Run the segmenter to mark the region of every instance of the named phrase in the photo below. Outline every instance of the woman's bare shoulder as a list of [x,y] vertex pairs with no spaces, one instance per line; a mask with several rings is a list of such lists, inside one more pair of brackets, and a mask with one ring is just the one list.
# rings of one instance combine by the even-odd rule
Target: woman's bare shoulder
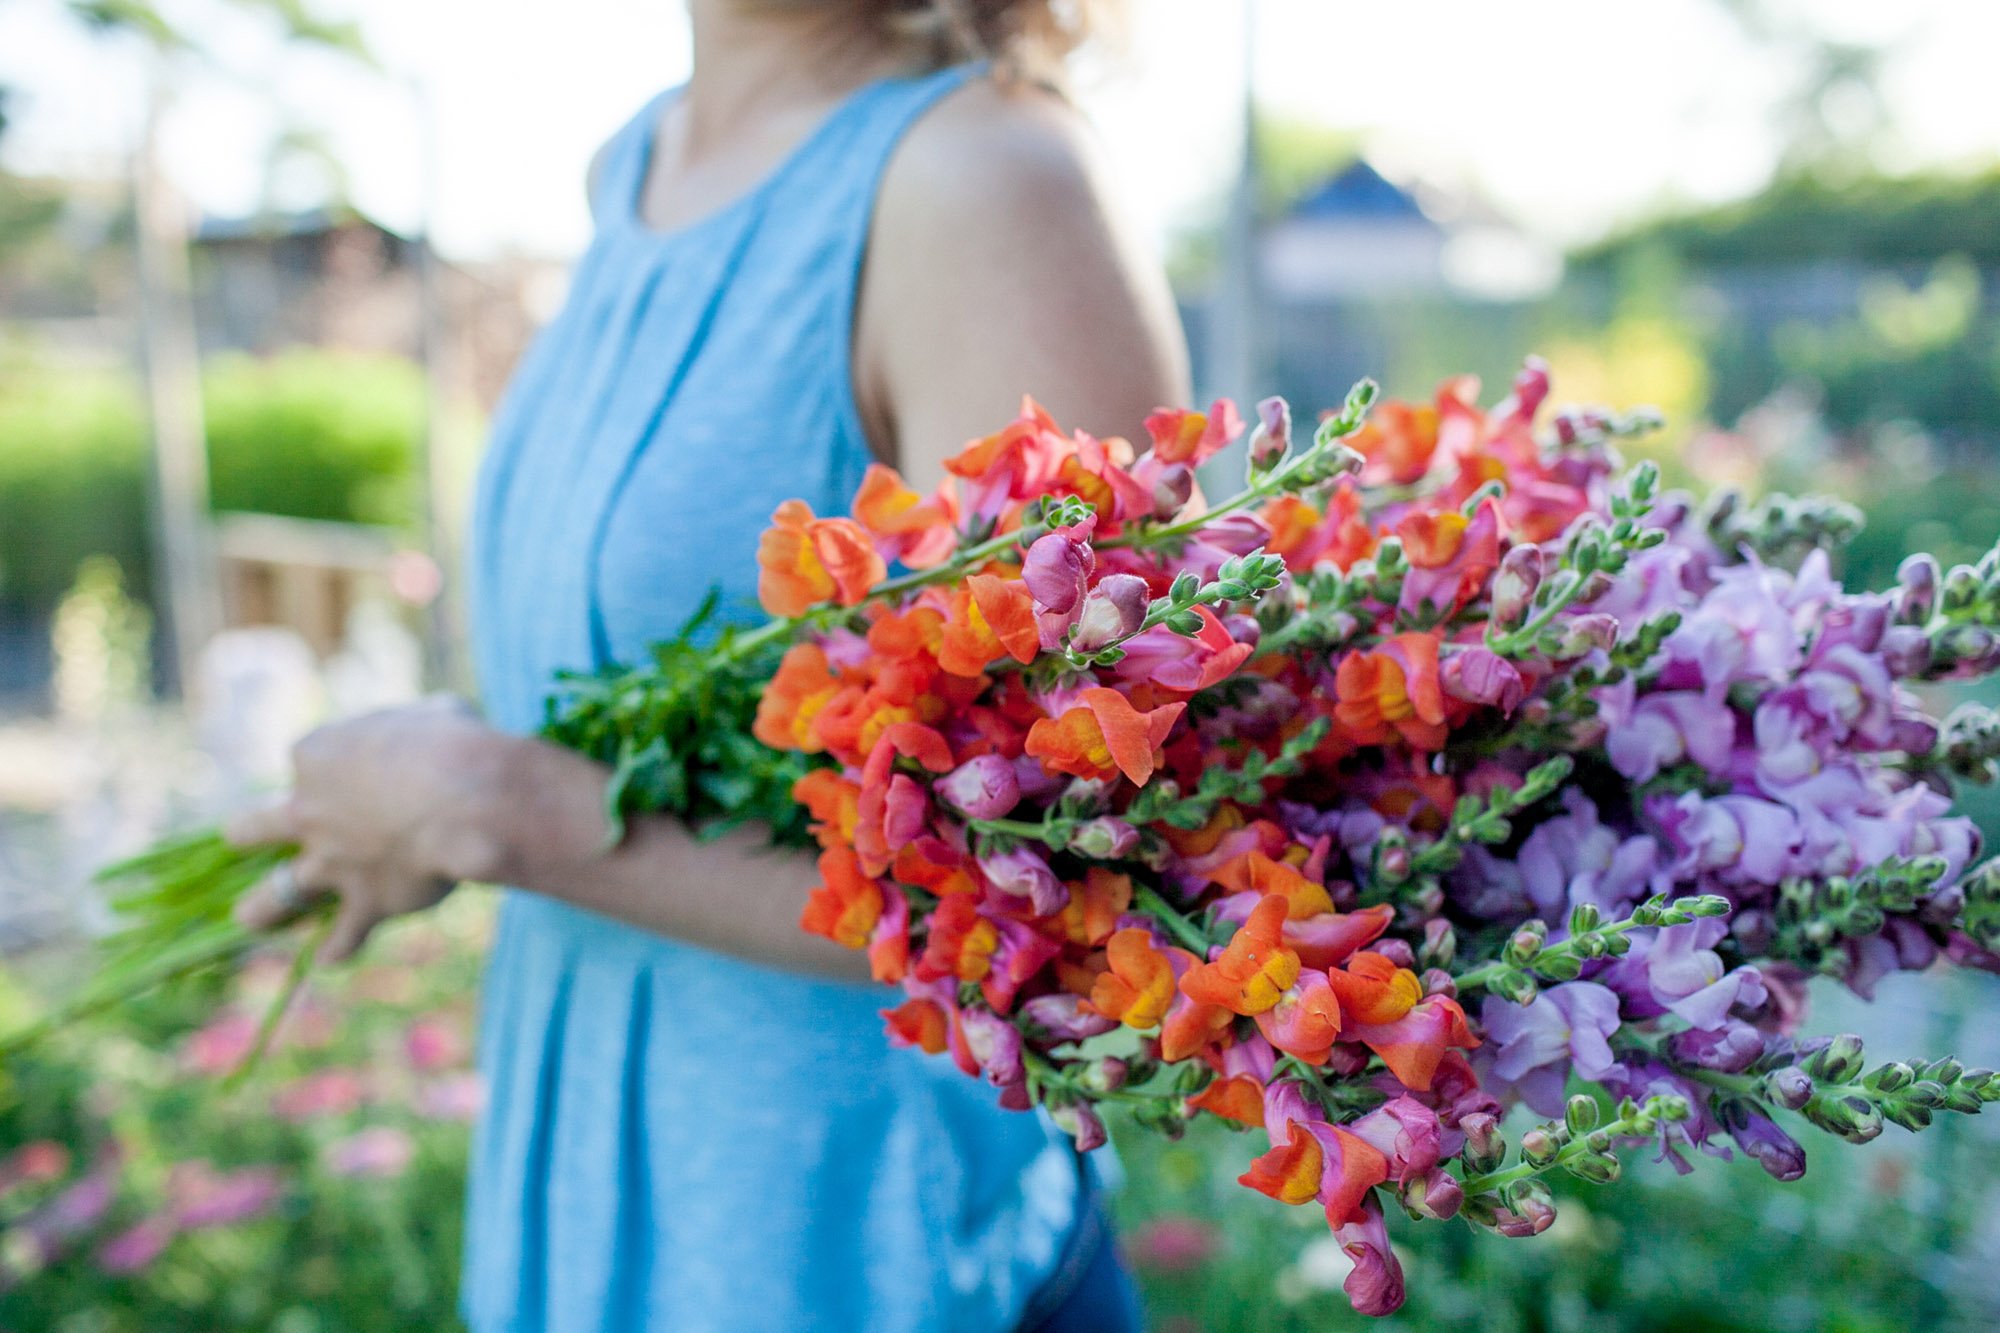
[[980,80],[955,91],[911,129],[884,179],[878,199],[856,343],[861,362],[858,386],[870,428],[920,477],[942,465],[924,456],[981,433],[1011,416],[1027,388],[1062,419],[1100,433],[1126,433],[1153,407],[1186,397],[1186,351],[1162,267],[1119,219],[1085,119],[1067,103],[1046,91]]
[[877,207],[888,222],[903,218],[925,224],[940,219],[999,222],[993,213],[1017,208],[1092,213],[1103,187],[1089,124],[1072,104],[1044,88],[980,77],[955,90],[913,125],[888,167]]

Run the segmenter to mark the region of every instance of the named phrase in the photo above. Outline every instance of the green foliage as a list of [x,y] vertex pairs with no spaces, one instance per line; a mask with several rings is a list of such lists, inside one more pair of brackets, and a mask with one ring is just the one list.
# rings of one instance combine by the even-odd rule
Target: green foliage
[[[480,948],[491,916],[488,896],[461,892],[436,913],[392,925],[356,967],[315,976],[255,1078],[231,1087],[225,1072],[250,1016],[283,965],[263,959],[234,994],[173,987],[10,1060],[0,1070],[0,1155],[39,1140],[67,1149],[69,1171],[47,1184],[0,1188],[0,1326],[65,1333],[362,1333],[382,1329],[454,1329],[466,1164],[470,1031]],[[152,1261],[131,1272],[108,1271],[100,1253],[106,1241],[171,1207],[190,1163],[277,1171],[282,1189],[271,1210],[244,1220],[180,1231]],[[116,1154],[111,1205],[39,1263],[27,1237],[51,1200]],[[377,1161],[376,1175],[341,1169],[341,1145],[362,1130],[394,1136],[411,1151],[407,1163]]]
[[[47,183],[0,172],[0,254],[5,254],[45,237],[62,213],[61,195]],[[6,90],[0,87],[0,137],[6,132]]]
[[415,364],[395,357],[342,355],[301,349],[261,360],[237,355],[212,361],[204,377],[204,405],[211,463],[211,485],[214,508],[329,520],[398,525],[414,519],[414,469],[425,404],[423,374]]
[[50,606],[73,583],[82,560],[93,554],[109,556],[135,575],[145,567],[145,431],[143,407],[136,386],[121,375],[97,370],[50,370],[25,366],[0,376],[0,601]]
[[1927,265],[1948,254],[1962,254],[1984,267],[2000,266],[2000,170],[1972,176],[1930,175],[1841,179],[1805,173],[1782,179],[1750,200],[1649,222],[1578,253],[1576,263],[1586,271],[1606,268],[1636,252],[1653,246],[1670,250],[1695,266],[1716,267],[1844,261],[1865,265]]
[[783,646],[774,639],[739,653],[740,637],[727,628],[711,647],[706,632],[717,608],[714,592],[675,638],[654,647],[652,663],[636,668],[613,667],[594,675],[564,675],[562,692],[550,698],[542,734],[546,739],[613,767],[606,793],[607,812],[615,832],[621,835],[627,815],[666,810],[682,817],[700,834],[712,837],[752,821],[767,826],[775,844],[810,846],[807,811],[791,798],[792,787],[816,762],[795,751],[774,751],[754,739],[752,730],[764,686],[776,670]]
[[[211,364],[204,379],[214,507],[337,521],[397,524],[411,521],[415,497],[414,472],[425,399],[421,371],[402,359],[300,350],[267,359],[224,357]],[[129,574],[134,587],[144,591],[149,560],[146,517],[147,427],[137,383],[116,372],[14,363],[0,367],[0,601],[33,608],[51,606],[74,581],[80,564],[90,555],[110,556]]]
[[[1328,1330],[1463,1330],[1468,1333],[1585,1329],[1607,1333],[1665,1333],[1669,1330],[1837,1330],[1884,1333],[1911,1327],[1991,1327],[1990,1290],[1953,1278],[1937,1248],[1959,1234],[1923,1195],[1905,1153],[1883,1145],[1819,1153],[1803,1180],[1782,1185],[1753,1170],[1700,1160],[1685,1180],[1629,1149],[1623,1180],[1608,1188],[1558,1172],[1550,1181],[1559,1215],[1547,1233],[1530,1239],[1501,1239],[1460,1224],[1414,1224],[1392,1215],[1388,1225],[1406,1269],[1409,1303],[1397,1314],[1377,1321],[1353,1313],[1338,1286],[1347,1269],[1317,1207],[1278,1209],[1234,1181],[1266,1142],[1204,1118],[1178,1143],[1112,1124],[1127,1184],[1113,1202],[1155,1326],[1199,1328],[1211,1333],[1324,1333]],[[1975,1206],[1992,1177],[1980,1153],[1966,1151],[1957,1212]],[[1206,1240],[1206,1255],[1189,1245],[1189,1234]]]

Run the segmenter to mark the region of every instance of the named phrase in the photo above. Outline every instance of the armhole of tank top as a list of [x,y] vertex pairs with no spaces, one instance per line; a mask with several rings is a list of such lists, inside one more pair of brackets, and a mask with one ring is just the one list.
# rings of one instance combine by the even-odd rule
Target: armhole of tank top
[[913,129],[942,102],[988,73],[986,61],[939,71],[892,128],[887,142],[873,165],[872,179],[866,185],[850,271],[843,276],[839,309],[836,313],[839,367],[836,379],[841,430],[857,454],[861,469],[878,461],[900,466],[900,458],[879,455],[869,437],[861,407],[856,348],[862,294],[882,187],[894,160]]
[[602,142],[590,158],[585,181],[586,200],[594,228],[599,231],[615,229],[632,223],[644,172],[650,161],[650,146],[667,103],[678,93],[678,87],[666,89],[650,98],[640,110]]

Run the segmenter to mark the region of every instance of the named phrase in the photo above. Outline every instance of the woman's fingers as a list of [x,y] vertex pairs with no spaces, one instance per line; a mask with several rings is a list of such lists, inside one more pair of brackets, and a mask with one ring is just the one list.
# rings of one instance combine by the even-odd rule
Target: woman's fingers
[[236,922],[250,930],[273,930],[295,918],[315,901],[330,891],[311,880],[302,868],[306,864],[303,857],[280,865],[237,901],[233,913]]
[[292,796],[288,793],[264,804],[243,809],[230,816],[224,823],[223,837],[236,846],[255,846],[298,842],[300,838]]
[[344,897],[333,925],[317,956],[317,962],[323,965],[342,962],[359,950],[380,919],[373,911],[353,897]]

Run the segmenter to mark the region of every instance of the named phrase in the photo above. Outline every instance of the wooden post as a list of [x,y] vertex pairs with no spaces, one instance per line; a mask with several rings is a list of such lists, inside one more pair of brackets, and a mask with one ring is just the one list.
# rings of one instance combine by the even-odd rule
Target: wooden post
[[187,217],[158,160],[158,133],[168,99],[166,71],[156,73],[141,144],[132,162],[143,358],[152,437],[151,500],[154,598],[166,636],[167,693],[184,695],[194,680],[199,653],[220,625],[220,606],[209,519],[209,486],[198,351],[191,297]]

